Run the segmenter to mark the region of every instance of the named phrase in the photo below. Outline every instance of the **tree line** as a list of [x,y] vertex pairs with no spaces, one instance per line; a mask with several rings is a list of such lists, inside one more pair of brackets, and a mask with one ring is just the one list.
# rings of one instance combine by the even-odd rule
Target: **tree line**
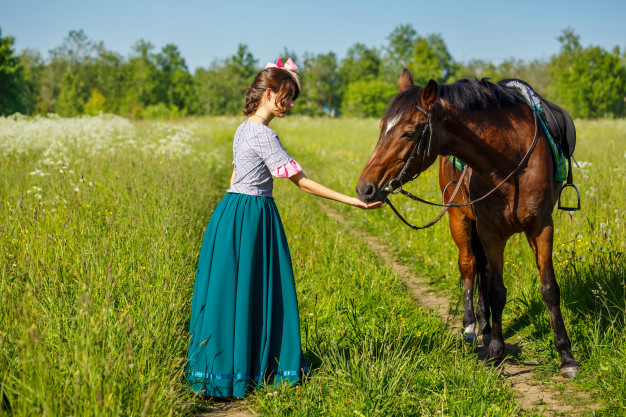
[[[54,113],[64,116],[93,115],[103,112],[115,113],[132,118],[176,117],[186,115],[212,115],[241,114],[245,90],[261,66],[246,45],[240,45],[233,55],[191,73],[177,45],[169,44],[158,50],[147,40],[137,40],[128,58],[106,49],[103,43],[90,40],[82,30],[71,31],[63,43],[44,58],[39,51],[27,49],[16,55],[14,49],[14,39],[10,36],[3,37],[0,29],[0,114],[5,115],[17,112],[28,115]],[[379,48],[355,43],[341,60],[334,52],[315,54],[305,52],[301,57],[286,48],[281,55],[293,58],[298,64],[304,88],[294,112],[303,114],[316,115],[342,114],[365,117],[380,117],[389,100],[397,92],[396,81],[404,66],[414,73],[416,85],[424,85],[432,78],[443,84],[470,77],[487,77],[494,81],[504,78],[520,78],[530,83],[538,93],[566,108],[573,118],[626,117],[626,53],[616,46],[611,52],[597,46],[583,47],[577,34],[569,27],[559,36],[560,50],[549,59],[526,62],[512,58],[497,65],[483,60],[457,61],[450,54],[443,38],[439,34],[420,35],[411,24],[397,26],[388,36],[386,45]]]

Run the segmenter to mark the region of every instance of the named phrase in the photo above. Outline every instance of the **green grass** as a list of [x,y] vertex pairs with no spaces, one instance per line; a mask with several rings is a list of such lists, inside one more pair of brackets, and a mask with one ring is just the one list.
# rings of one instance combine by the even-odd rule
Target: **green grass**
[[[186,355],[189,313],[196,263],[202,235],[214,206],[224,194],[230,174],[232,136],[240,118],[190,119],[168,124],[149,122],[133,124],[116,117],[75,119],[1,120],[0,134],[0,381],[11,410],[4,403],[0,415],[190,415],[212,404],[189,393],[184,384],[183,366]],[[518,415],[514,394],[497,374],[486,372],[466,345],[436,316],[417,306],[389,267],[341,225],[325,215],[314,197],[304,194],[286,180],[276,180],[275,195],[290,244],[296,277],[305,355],[314,371],[303,384],[291,389],[267,386],[244,402],[261,415]],[[622,415],[626,404],[624,382],[626,357],[623,255],[625,243],[624,212],[626,121],[578,121],[579,142],[575,157],[592,165],[574,173],[583,197],[583,211],[572,216],[556,212],[556,268],[562,291],[564,313],[576,357],[583,362],[583,374],[573,383],[591,392],[603,407],[597,414]],[[297,116],[273,123],[287,149],[313,179],[353,196],[356,181],[378,138],[378,120],[316,119]],[[355,227],[380,237],[415,274],[426,277],[445,294],[459,297],[456,251],[445,222],[419,233],[405,228],[387,208],[367,212],[326,201]],[[557,375],[558,361],[532,258],[523,236],[513,238],[507,250],[505,278],[509,292],[505,330],[510,340],[522,340],[523,350],[512,355],[539,361],[538,376]],[[419,224],[436,217],[437,209],[398,200],[399,209]],[[423,195],[437,199],[436,169],[432,169],[411,188]]]

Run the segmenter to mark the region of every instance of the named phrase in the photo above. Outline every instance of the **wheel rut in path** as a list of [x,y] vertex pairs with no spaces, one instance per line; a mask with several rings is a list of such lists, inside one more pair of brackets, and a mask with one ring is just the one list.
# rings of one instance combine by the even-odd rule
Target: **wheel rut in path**
[[[533,410],[547,416],[575,416],[592,415],[594,411],[601,407],[592,401],[587,393],[575,390],[573,384],[560,376],[552,377],[550,381],[544,381],[534,378],[532,371],[537,367],[538,363],[519,362],[514,359],[508,358],[503,363],[502,375],[510,386],[515,390],[518,403],[522,410],[522,415],[526,414],[530,415]],[[407,266],[399,262],[386,245],[382,244],[378,238],[353,228],[339,213],[322,202],[317,202],[329,217],[335,220],[361,241],[365,242],[374,253],[384,260],[401,279],[411,292],[412,296],[417,304],[439,314],[452,329],[460,333],[462,329],[461,316],[459,312],[459,305],[452,302],[449,298],[436,293],[426,279],[414,275]],[[488,347],[480,343],[477,347],[477,355],[479,360],[484,360],[489,356]],[[520,351],[519,343],[505,342],[505,352]],[[555,389],[552,385],[558,385],[560,389]]]

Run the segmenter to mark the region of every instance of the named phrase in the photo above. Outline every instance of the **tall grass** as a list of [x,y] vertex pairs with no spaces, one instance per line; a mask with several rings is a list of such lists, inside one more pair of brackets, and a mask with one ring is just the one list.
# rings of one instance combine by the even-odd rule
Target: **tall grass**
[[[132,123],[114,116],[73,119],[0,119],[0,396],[0,415],[190,415],[212,404],[192,395],[185,387],[183,373],[192,287],[201,237],[213,208],[225,192],[230,172],[232,135],[240,120],[233,118],[188,119],[177,123]],[[363,244],[323,212],[316,200],[285,181],[276,181],[275,195],[290,243],[296,278],[305,355],[314,372],[298,387],[267,386],[245,402],[261,415],[518,415],[513,393],[495,373],[485,372],[469,348],[436,316],[416,306],[392,270]],[[605,414],[621,415],[626,403],[623,380],[625,363],[623,241],[625,121],[577,122],[580,137],[576,157],[587,164],[574,175],[583,194],[583,213],[556,213],[555,257],[565,316],[575,352],[585,369],[577,384],[598,394]],[[354,185],[377,139],[378,120],[329,120],[298,117],[272,123],[284,144],[312,178],[348,194],[354,194]],[[355,227],[380,237],[413,271],[453,297],[459,296],[456,251],[445,222],[423,232],[408,231],[387,208],[365,212],[327,201]],[[509,303],[505,311],[508,340],[523,340],[523,350],[508,354],[538,358],[543,373],[554,376],[558,367],[547,316],[541,300],[531,254],[522,238],[512,238],[505,258]],[[417,223],[431,220],[438,210],[399,200],[399,208]],[[432,198],[437,196],[436,170],[430,170],[412,189]]]
[[176,125],[132,125],[121,118],[104,118],[19,120],[4,119],[1,142],[20,141],[20,148],[5,151],[0,169],[0,242],[2,261],[0,268],[0,375],[4,400],[2,412],[12,415],[177,415],[191,400],[182,384],[182,359],[187,346],[187,317],[201,231],[223,187],[218,179],[228,177],[229,164],[216,156],[213,147],[228,147],[230,140],[197,128],[195,132]]

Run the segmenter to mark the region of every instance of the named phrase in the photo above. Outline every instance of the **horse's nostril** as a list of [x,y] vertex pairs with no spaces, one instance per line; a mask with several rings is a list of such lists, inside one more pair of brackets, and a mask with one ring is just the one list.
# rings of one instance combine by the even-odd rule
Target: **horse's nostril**
[[357,195],[363,198],[367,199],[373,197],[375,193],[375,187],[371,184],[363,184],[357,187]]

